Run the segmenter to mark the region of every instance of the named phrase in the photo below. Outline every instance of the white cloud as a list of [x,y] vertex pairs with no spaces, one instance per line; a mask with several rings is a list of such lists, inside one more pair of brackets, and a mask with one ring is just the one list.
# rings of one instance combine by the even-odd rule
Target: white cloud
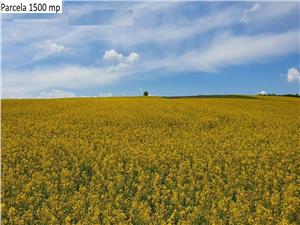
[[120,72],[125,71],[131,68],[132,68],[133,64],[137,62],[139,60],[139,56],[137,53],[133,52],[131,53],[127,56],[125,56],[120,53],[119,53],[113,49],[105,51],[105,52],[102,58],[105,60],[113,61],[117,61],[117,65],[113,65],[107,68],[106,69],[107,72]]
[[196,18],[192,21],[185,18],[178,18],[171,23],[169,22],[163,23],[157,26],[137,26],[127,30],[123,30],[118,36],[114,37],[116,30],[112,28],[105,29],[101,37],[115,45],[122,46],[134,46],[149,42],[153,42],[162,44],[166,44],[169,42],[174,42],[183,40],[191,37],[197,34],[205,33],[211,31],[221,28],[227,27],[235,23],[238,19],[240,12],[234,8],[229,8],[218,11],[213,14],[204,15],[200,17]]
[[126,71],[130,69],[132,65],[128,63],[123,63],[121,62],[115,65],[113,65],[105,69],[105,71],[110,73],[113,72],[119,72]]
[[106,50],[102,58],[105,60],[111,61],[110,60],[114,61],[123,62],[133,63],[139,60],[139,55],[137,53],[133,52],[131,53],[127,56],[125,56],[120,53],[119,53],[113,49],[109,50]]
[[21,46],[22,47],[18,47],[18,51],[14,51],[10,52],[4,56],[4,65],[9,66],[13,65],[13,67],[23,66],[28,65],[47,58],[51,56],[55,56],[61,54],[65,54],[69,52],[69,49],[65,46],[61,44],[56,43],[50,40],[45,40],[47,41],[41,41],[35,44],[30,44],[30,40],[26,46],[26,44]]
[[139,60],[139,55],[137,53],[133,52],[131,53],[126,57],[126,61],[129,63],[133,63]]
[[253,4],[251,8],[247,9],[245,9],[240,20],[241,23],[249,23],[251,21],[249,17],[252,14],[258,11],[261,7],[262,6],[258,3],[254,3],[256,4]]
[[290,82],[300,82],[300,75],[299,71],[295,68],[290,68],[289,70],[288,68],[287,81]]
[[[248,9],[234,4],[229,7],[225,7],[221,9],[214,9],[200,16],[195,16],[194,20],[181,15],[171,20],[167,17],[164,21],[164,15],[171,11],[177,12],[184,3],[180,2],[157,3],[153,4],[148,2],[131,6],[134,12],[135,19],[145,21],[145,26],[140,26],[136,25],[128,29],[121,29],[114,27],[107,27],[101,30],[101,38],[111,43],[116,46],[131,47],[149,42],[153,42],[161,44],[166,44],[187,39],[193,37],[194,35],[205,34],[209,32],[234,26],[240,23],[243,16],[246,11],[248,23],[249,22],[259,21],[261,26],[267,25],[270,26],[274,19],[279,19],[291,14],[291,12],[297,11],[298,4],[294,2],[286,2],[282,3],[278,2],[256,3],[252,4]],[[161,23],[154,23],[155,25],[148,21],[157,21],[158,19]],[[97,35],[91,35],[89,38],[97,37]],[[251,26],[258,26],[252,23]]]
[[[106,85],[116,81],[123,77],[128,76],[134,73],[134,70],[131,70],[133,65],[139,60],[139,55],[134,52],[130,53],[128,56],[124,56],[114,50],[109,51],[106,51],[104,55],[107,60],[117,60],[117,64],[107,67],[102,67],[102,68],[91,66],[68,65],[62,66],[42,67],[36,68],[29,71],[3,71],[2,82],[2,93],[3,98],[7,98],[30,97],[34,95],[33,93],[40,92],[38,96],[45,97],[53,97],[58,96],[73,97],[73,92],[62,92],[61,89],[66,89],[81,88],[99,85]],[[45,92],[42,90],[50,90],[54,90],[50,92]]]
[[[126,28],[118,26],[104,26],[100,27],[90,26],[73,26],[66,28],[56,23],[56,27],[49,26],[49,37],[52,32],[59,33],[56,38],[51,39],[55,42],[70,46],[75,45],[82,48],[88,43],[101,40],[110,43],[115,46],[126,48],[128,48],[149,42],[163,43],[167,43],[171,41],[179,41],[190,37],[196,34],[203,33],[220,28],[227,27],[235,23],[237,23],[241,13],[240,10],[234,7],[227,7],[227,8],[203,15],[192,20],[189,18],[180,16],[174,20],[170,21],[162,21],[162,22],[151,26],[145,25],[136,25]],[[170,10],[174,10],[176,14],[180,8],[181,2],[155,3],[148,3],[139,4],[135,3],[130,6],[134,13],[134,20],[142,20],[147,23],[150,21],[158,21],[154,13],[159,12],[161,16],[165,13],[170,13]],[[6,33],[11,32],[18,33],[20,36],[23,32],[27,33],[22,26],[17,30],[13,29],[13,31],[7,28]],[[36,33],[37,26],[35,26],[30,28],[31,32]],[[40,34],[37,34],[38,39],[42,39],[45,37]],[[83,42],[78,42],[78,40],[86,40]],[[62,28],[57,31],[57,27]],[[63,24],[64,20],[60,22]],[[46,33],[48,31],[42,30]]]
[[[67,16],[63,15],[54,22],[45,24],[29,23],[3,23],[3,63],[6,67],[6,71],[3,71],[3,89],[5,93],[14,96],[29,96],[44,90],[60,90],[110,84],[126,76],[132,76],[133,73],[144,72],[161,68],[170,71],[179,71],[188,70],[214,72],[232,65],[256,63],[262,63],[275,57],[281,57],[293,53],[298,53],[299,28],[285,32],[254,35],[265,29],[252,29],[256,26],[267,26],[271,28],[276,24],[275,19],[282,20],[282,24],[298,8],[298,3],[252,3],[248,9],[244,9],[244,4],[231,4],[225,7],[209,6],[206,12],[192,19],[190,15],[181,12],[181,5],[186,3],[180,2],[152,3],[132,3],[120,4],[116,8],[132,9],[135,25],[130,27],[108,26],[66,26]],[[102,59],[112,64],[106,67],[70,65],[43,67],[39,67],[31,71],[20,71],[21,66],[35,63],[36,61],[61,54],[71,56],[65,60],[77,63],[83,59],[86,64],[90,59],[91,65],[95,60],[89,49],[96,42],[109,46],[126,51],[128,55],[112,49],[105,51]],[[241,26],[240,21],[247,10],[247,31],[238,35],[231,33],[219,33],[229,29],[236,32],[235,25]],[[130,53],[131,49],[138,49],[139,54],[134,52]],[[17,68],[8,72],[7,68]],[[102,4],[103,9],[108,4]],[[154,48],[144,47],[154,45]],[[290,25],[286,30],[292,29]],[[95,10],[90,5],[90,10]],[[181,44],[184,39],[184,45]]]
[[[248,19],[252,21],[251,26],[264,26],[267,24],[270,28],[270,23],[274,23],[274,19],[280,19],[288,15],[297,10],[298,3],[292,2],[284,2],[254,3],[247,9],[241,4],[232,4],[229,6],[220,8],[213,7],[205,13],[191,19],[190,15],[180,14],[181,6],[188,3],[180,2],[167,2],[163,3],[155,2],[136,3],[125,3],[117,7],[109,6],[118,9],[124,8],[133,10],[134,21],[141,21],[143,23],[137,22],[132,27],[106,26],[99,27],[95,26],[66,26],[67,19],[67,15],[62,15],[56,22],[43,24],[23,23],[4,24],[2,31],[4,49],[3,60],[3,64],[13,66],[33,63],[36,61],[28,59],[43,59],[53,55],[56,52],[72,55],[73,58],[89,57],[84,54],[89,54],[87,47],[89,44],[100,40],[109,43],[114,46],[124,49],[129,49],[149,42],[168,46],[175,41],[180,41],[190,38],[195,35],[204,34],[204,37],[212,31],[228,28],[238,24],[245,11],[251,12]],[[107,8],[107,4],[95,4],[97,5],[81,6],[85,8],[78,11],[78,6],[73,7],[77,9],[78,13],[88,10],[92,11],[100,8]],[[32,48],[37,43],[52,50],[53,54],[40,53],[41,49]],[[17,51],[13,50],[5,50],[16,44],[18,45]],[[198,41],[202,46],[206,46],[206,41],[202,39]],[[179,15],[178,17],[171,19],[169,18],[170,14]],[[68,46],[73,51],[66,51],[66,46]],[[70,10],[73,6],[68,6],[65,10]],[[181,49],[181,45],[178,45],[175,50]],[[45,40],[52,40],[47,44],[45,44]],[[121,56],[115,55],[116,59]],[[247,29],[250,27],[248,23]]]
[[37,45],[38,47],[39,48],[48,52],[49,53],[60,53],[64,51],[66,49],[64,45],[60,45],[56,43],[51,41],[52,40],[48,40],[43,43]]
[[271,2],[266,2],[254,3],[250,8],[244,9],[242,15],[240,19],[240,22],[249,25],[249,23],[257,27],[261,26],[265,26],[265,24],[270,25],[270,21],[272,23],[276,23],[276,21],[281,19],[289,15],[293,12],[297,12],[297,8],[299,8],[299,6],[297,2],[289,1],[291,2],[275,2],[269,1]]
[[25,91],[25,92],[21,90],[13,89],[15,90],[11,89],[6,89],[4,92],[3,88],[4,89],[3,87],[1,93],[1,98],[12,99],[20,99],[27,98],[31,98],[35,97],[31,94],[33,93],[29,93]]
[[98,96],[101,97],[113,97],[113,94],[109,92],[107,93],[99,93]]
[[259,95],[267,95],[267,92],[265,91],[261,91],[260,90]]
[[251,7],[250,12],[254,12],[258,11],[261,7],[259,3],[256,3]]
[[299,31],[289,31],[289,32],[278,34],[269,34],[250,36],[236,36],[229,33],[220,34],[209,44],[204,48],[195,50],[188,51],[178,56],[172,56],[167,58],[150,61],[144,64],[144,68],[159,68],[178,71],[190,70],[195,71],[217,72],[221,69],[232,65],[236,65],[256,63],[263,63],[274,58],[284,56],[291,53],[297,53],[298,49],[296,48],[299,38]]
[[106,50],[103,56],[103,59],[106,60],[110,60],[123,61],[125,58],[122,54],[118,53],[113,49],[109,50]]
[[2,98],[12,97],[16,97],[20,96],[22,97],[31,96],[35,93],[40,92],[44,90],[53,90],[69,89],[80,88],[103,85],[109,84],[120,79],[123,76],[127,76],[128,74],[124,72],[120,73],[113,71],[108,72],[103,68],[92,67],[88,67],[76,65],[67,65],[63,66],[41,67],[27,71],[3,71],[2,76]]
[[[136,63],[139,59],[139,55],[133,52],[125,56],[114,50],[113,55],[120,55],[123,57],[107,57],[117,64],[107,67],[99,68],[99,67],[71,65],[48,67],[42,67],[27,71],[3,71],[2,82],[3,97],[8,96],[30,96],[37,92],[52,89],[57,90],[89,87],[97,85],[106,85],[117,81],[125,77],[132,76],[141,72],[145,72],[157,69],[164,69],[168,71],[199,71],[214,72],[231,65],[236,65],[254,63],[262,63],[275,57],[283,56],[292,53],[298,52],[297,47],[299,35],[299,31],[289,31],[289,32],[278,34],[269,34],[250,36],[235,36],[229,33],[220,34],[209,43],[205,48],[187,51],[180,55],[175,55],[163,58],[159,58],[152,60],[145,60],[137,65]],[[291,74],[296,74],[293,69]],[[294,80],[297,78],[288,78]]]
[[52,90],[50,91],[44,91],[40,92],[38,98],[65,98],[76,97],[76,94],[74,92],[62,90]]

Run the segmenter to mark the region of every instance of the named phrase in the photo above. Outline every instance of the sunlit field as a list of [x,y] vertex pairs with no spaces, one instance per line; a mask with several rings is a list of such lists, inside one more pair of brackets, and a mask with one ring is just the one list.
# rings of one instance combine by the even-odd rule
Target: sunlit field
[[300,166],[300,98],[285,97],[209,98],[171,99],[151,97],[139,98],[91,98],[39,100],[2,100],[2,224],[299,224],[300,188],[299,170]]

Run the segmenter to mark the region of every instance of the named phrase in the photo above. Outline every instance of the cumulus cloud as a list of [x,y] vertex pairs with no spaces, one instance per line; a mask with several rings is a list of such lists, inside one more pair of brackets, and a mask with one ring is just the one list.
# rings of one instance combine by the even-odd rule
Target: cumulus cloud
[[124,56],[123,54],[119,53],[113,49],[109,50],[106,50],[102,58],[105,60],[112,61],[124,62],[133,63],[139,60],[139,55],[137,53],[133,52],[128,55],[129,56]]
[[265,91],[261,91],[260,90],[259,95],[267,95],[267,92]]
[[295,68],[290,68],[289,70],[288,68],[287,81],[290,82],[300,82],[300,75],[299,71]]
[[127,56],[122,55],[124,54],[119,53],[113,49],[105,51],[105,52],[102,58],[105,60],[110,61],[115,61],[118,63],[107,68],[106,69],[107,72],[118,72],[127,70],[132,67],[132,65],[138,61],[139,60],[139,56],[137,53],[133,52],[132,52]]
[[129,63],[133,63],[139,60],[139,55],[137,53],[133,52],[131,53],[126,57],[126,61]]
[[125,58],[122,54],[118,53],[113,49],[109,50],[106,50],[103,56],[103,59],[106,60],[110,60],[123,61]]

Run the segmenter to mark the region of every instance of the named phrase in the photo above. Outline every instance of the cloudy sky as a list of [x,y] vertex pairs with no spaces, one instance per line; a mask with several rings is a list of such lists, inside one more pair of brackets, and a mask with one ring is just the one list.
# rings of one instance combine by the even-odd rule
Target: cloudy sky
[[300,36],[299,19],[300,2],[169,2],[163,3],[151,2],[65,2],[63,15],[2,15],[2,98],[53,97],[90,96],[111,96],[140,95],[145,89],[154,95],[236,94],[255,94],[261,91],[269,93],[297,93],[299,89],[299,40]]

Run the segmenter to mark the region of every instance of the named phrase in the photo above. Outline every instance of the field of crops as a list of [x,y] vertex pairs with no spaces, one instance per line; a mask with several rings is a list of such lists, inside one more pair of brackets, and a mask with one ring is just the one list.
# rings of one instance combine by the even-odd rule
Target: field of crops
[[2,224],[299,224],[300,206],[300,99],[289,97],[228,98],[172,99],[146,97],[144,98],[105,98],[38,100],[2,100]]

